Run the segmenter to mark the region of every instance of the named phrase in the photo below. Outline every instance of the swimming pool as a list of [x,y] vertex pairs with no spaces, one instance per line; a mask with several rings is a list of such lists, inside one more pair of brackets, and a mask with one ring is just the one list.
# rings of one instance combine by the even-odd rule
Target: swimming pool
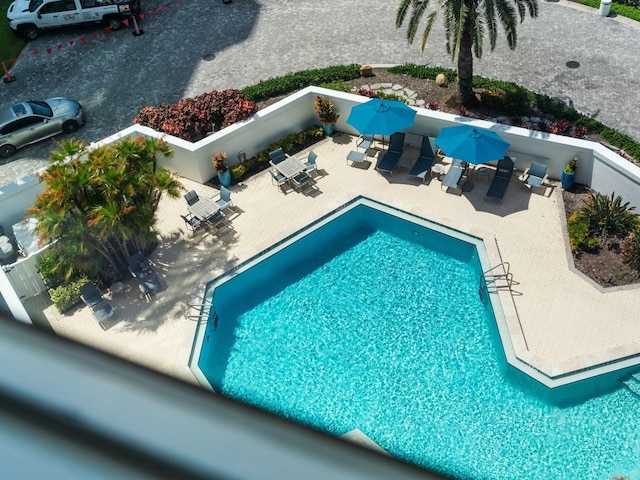
[[394,456],[458,478],[572,478],[606,479],[615,474],[640,476],[640,434],[638,430],[640,401],[617,382],[620,373],[550,390],[506,364],[494,317],[495,304],[482,302],[478,293],[478,279],[487,266],[480,240],[432,225],[430,229],[366,204],[345,207],[345,213],[282,249],[276,246],[265,257],[215,282],[215,315],[200,333],[197,363],[208,384],[219,392],[338,436],[357,427]]

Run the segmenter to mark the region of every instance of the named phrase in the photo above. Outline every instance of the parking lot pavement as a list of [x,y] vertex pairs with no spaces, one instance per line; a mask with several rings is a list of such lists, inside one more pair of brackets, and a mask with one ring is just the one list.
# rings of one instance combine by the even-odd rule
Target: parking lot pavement
[[[243,87],[264,79],[299,70],[341,64],[382,64],[421,63],[454,67],[445,49],[442,22],[436,21],[424,56],[417,45],[407,45],[404,29],[396,29],[394,23],[396,3],[385,0],[373,0],[363,9],[361,0],[296,0],[238,0],[226,5],[220,0],[141,0],[145,18],[140,23],[145,35],[133,36],[131,28],[106,34],[103,27],[93,26],[46,32],[26,47],[12,71],[18,81],[0,85],[0,104],[4,105],[23,100],[65,96],[81,101],[87,112],[88,122],[74,137],[96,142],[129,125],[136,114],[143,106],[170,103],[208,91]],[[578,109],[636,138],[640,138],[640,116],[629,106],[640,104],[640,91],[633,83],[640,75],[640,66],[635,49],[640,42],[640,29],[612,18],[599,17],[597,11],[566,7],[562,0],[558,3],[541,1],[538,19],[525,19],[518,27],[518,48],[511,52],[505,45],[504,34],[499,32],[497,48],[474,62],[475,73],[518,83],[530,89],[563,99]],[[47,141],[19,151],[10,161],[0,161],[0,186],[47,165],[53,142]],[[579,68],[568,68],[567,61],[577,61]]]

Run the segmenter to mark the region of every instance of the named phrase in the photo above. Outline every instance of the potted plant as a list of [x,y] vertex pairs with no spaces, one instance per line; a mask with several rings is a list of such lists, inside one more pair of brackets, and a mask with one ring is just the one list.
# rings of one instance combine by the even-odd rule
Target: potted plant
[[333,134],[335,126],[335,123],[339,117],[335,110],[332,100],[324,98],[319,94],[314,101],[315,112],[323,126],[325,134],[329,136]]
[[220,152],[213,156],[212,159],[213,166],[217,173],[220,184],[226,187],[230,185],[231,181],[231,177],[230,172],[225,162],[229,158],[225,152]]
[[571,189],[574,183],[575,177],[575,172],[577,168],[579,161],[579,157],[575,156],[567,163],[562,172],[561,181],[563,189],[567,190]]

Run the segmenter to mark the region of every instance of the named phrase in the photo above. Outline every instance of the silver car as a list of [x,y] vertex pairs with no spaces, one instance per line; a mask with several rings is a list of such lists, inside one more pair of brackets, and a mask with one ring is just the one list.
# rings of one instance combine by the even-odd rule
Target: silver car
[[61,133],[72,133],[85,123],[86,115],[81,105],[77,102],[64,97],[57,97],[43,101],[31,101],[15,104],[7,108],[0,110],[0,157],[9,158],[20,148]]

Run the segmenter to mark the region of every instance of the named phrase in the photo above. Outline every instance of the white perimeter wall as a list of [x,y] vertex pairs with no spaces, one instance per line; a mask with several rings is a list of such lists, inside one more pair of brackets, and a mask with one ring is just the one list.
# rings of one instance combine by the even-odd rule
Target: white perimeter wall
[[[308,87],[256,113],[252,118],[223,129],[196,143],[191,143],[139,125],[134,125],[91,146],[111,143],[127,136],[148,136],[162,138],[168,142],[175,152],[173,158],[160,160],[159,164],[182,176],[201,183],[210,180],[215,174],[210,157],[219,152],[227,152],[231,165],[237,162],[237,155],[241,150],[249,158],[272,142],[290,133],[297,132],[312,124],[318,124],[314,111],[314,97],[319,94],[332,99],[340,116],[336,126],[337,131],[358,135],[357,131],[346,123],[351,107],[366,102],[368,98],[318,87]],[[507,152],[516,158],[516,169],[523,170],[534,160],[546,162],[550,178],[559,179],[563,168],[574,155],[581,159],[576,175],[576,181],[590,186],[596,190],[608,194],[614,192],[632,205],[640,207],[640,168],[622,158],[601,144],[579,139],[540,132],[424,109],[416,108],[418,112],[413,127],[407,131],[406,142],[419,148],[421,134],[436,137],[441,128],[461,124],[468,124],[495,131],[512,145]],[[0,222],[9,233],[11,225],[24,218],[24,210],[34,202],[36,195],[43,190],[35,175],[30,175],[0,189]]]

